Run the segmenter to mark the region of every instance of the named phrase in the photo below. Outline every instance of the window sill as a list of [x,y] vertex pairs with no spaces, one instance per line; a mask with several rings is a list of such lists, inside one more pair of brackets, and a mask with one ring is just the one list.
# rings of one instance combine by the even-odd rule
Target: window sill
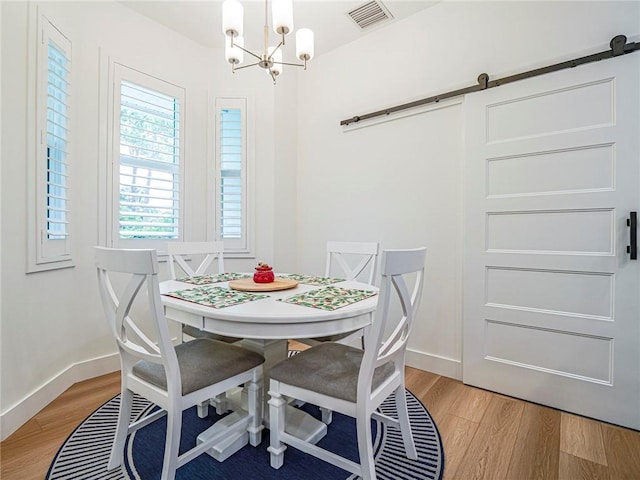
[[68,261],[63,261],[46,263],[36,264],[31,264],[27,265],[26,274],[36,273],[57,270],[65,269],[70,268],[75,268],[75,263],[70,260]]
[[253,252],[245,251],[224,251],[223,254],[225,259],[230,258],[251,259],[255,259],[256,257],[254,253]]

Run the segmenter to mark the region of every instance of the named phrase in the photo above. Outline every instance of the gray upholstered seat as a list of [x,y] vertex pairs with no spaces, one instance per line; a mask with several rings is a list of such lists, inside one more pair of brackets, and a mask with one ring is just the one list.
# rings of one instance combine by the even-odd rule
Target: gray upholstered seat
[[[327,342],[315,346],[275,365],[270,371],[270,377],[281,382],[326,395],[352,402],[356,402],[358,376],[363,356],[363,350],[346,345],[331,342]],[[383,383],[385,379],[393,374],[394,368],[392,364],[385,364],[375,370],[372,382],[373,390]]]
[[193,338],[202,338],[216,340],[227,343],[232,343],[239,342],[240,338],[224,336],[225,335],[220,335],[210,332],[205,331],[189,325],[183,325],[182,330],[183,334]]
[[[222,342],[209,339],[201,338],[175,346],[175,349],[180,370],[182,385],[182,395],[186,395],[192,392],[234,376],[262,364],[265,360],[263,356],[255,352]],[[167,386],[165,372],[162,365],[141,360],[133,366],[132,373],[144,380],[165,390]],[[203,368],[203,365],[215,365],[217,368]]]

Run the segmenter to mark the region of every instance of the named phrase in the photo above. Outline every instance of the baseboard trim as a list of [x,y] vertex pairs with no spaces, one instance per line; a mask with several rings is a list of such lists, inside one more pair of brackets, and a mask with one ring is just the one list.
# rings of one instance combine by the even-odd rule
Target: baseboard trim
[[[96,358],[73,364],[64,370],[19,402],[0,415],[0,430],[1,440],[5,439],[23,425],[43,408],[75,383],[116,371],[120,369],[120,363],[119,354],[114,354]],[[462,366],[461,361],[428,353],[407,349],[406,362],[408,366],[459,380],[462,378]]]
[[407,349],[406,356],[406,365],[415,368],[451,378],[458,380],[462,380],[462,361],[410,349]]
[[1,441],[5,439],[23,425],[43,408],[75,383],[116,371],[120,369],[120,361],[118,353],[113,354],[76,363],[71,365],[14,405],[0,415],[0,433]]

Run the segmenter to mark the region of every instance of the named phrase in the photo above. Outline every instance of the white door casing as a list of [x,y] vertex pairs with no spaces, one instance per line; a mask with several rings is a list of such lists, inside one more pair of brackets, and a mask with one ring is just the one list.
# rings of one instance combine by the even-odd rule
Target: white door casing
[[464,317],[463,322],[463,379],[464,383],[640,430],[640,261],[630,260],[625,247],[629,244],[629,227],[625,224],[630,211],[640,211],[640,54],[633,54],[520,81],[467,96],[464,103],[466,132]]

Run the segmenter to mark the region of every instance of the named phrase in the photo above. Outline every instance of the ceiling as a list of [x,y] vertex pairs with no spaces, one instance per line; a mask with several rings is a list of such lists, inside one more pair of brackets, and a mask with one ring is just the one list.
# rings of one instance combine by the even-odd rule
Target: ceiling
[[[294,22],[295,28],[307,27],[313,30],[315,35],[315,55],[317,56],[357,39],[384,26],[416,13],[435,4],[439,1],[405,0],[381,0],[394,18],[361,30],[346,13],[368,2],[368,0],[349,1],[319,0],[294,0]],[[222,0],[138,0],[134,1],[121,1],[120,3],[206,47],[220,48],[224,46],[224,36],[222,32],[221,19]],[[240,0],[244,7],[245,47],[256,50],[261,48],[264,22],[264,0]],[[271,43],[275,43],[275,33],[270,29]]]

